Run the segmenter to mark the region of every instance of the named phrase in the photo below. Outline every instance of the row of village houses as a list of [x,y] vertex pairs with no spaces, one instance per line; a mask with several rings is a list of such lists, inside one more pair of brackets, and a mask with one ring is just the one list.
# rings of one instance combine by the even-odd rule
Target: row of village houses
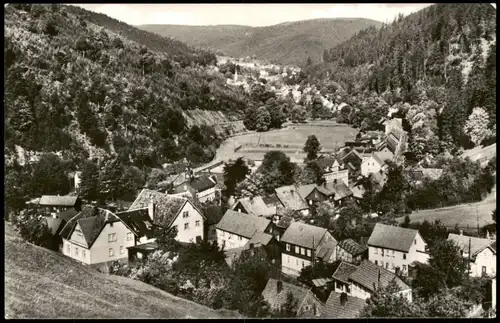
[[[219,219],[207,219],[191,200],[147,189],[143,189],[127,211],[115,212],[89,205],[83,206],[77,196],[42,196],[38,205],[57,211],[46,220],[63,240],[59,252],[82,263],[91,265],[122,261],[128,261],[146,256],[157,247],[150,230],[154,224],[177,228],[177,240],[186,244],[205,239],[211,241],[216,240],[225,248],[228,265],[238,257],[258,250],[278,266],[283,274],[298,277],[303,268],[319,261],[326,263],[341,262],[332,276],[325,279],[315,279],[313,288],[295,285],[281,280],[269,279],[262,296],[275,308],[286,302],[286,294],[290,291],[300,302],[300,316],[354,317],[365,307],[365,302],[378,286],[384,286],[394,280],[400,288],[398,292],[412,302],[412,289],[399,277],[408,275],[410,268],[417,262],[426,263],[429,257],[426,243],[417,230],[381,224],[377,224],[366,243],[360,243],[350,239],[339,241],[326,229],[314,226],[288,216],[274,221],[275,212],[262,213],[249,198],[240,200]],[[487,239],[450,234],[448,239],[456,242],[465,260],[470,258],[470,276],[488,275],[496,277],[496,241]],[[331,292],[327,300],[322,303],[312,291],[330,286]]]
[[[314,288],[307,288],[270,278],[262,295],[274,307],[278,307],[286,301],[286,294],[290,291],[300,302],[300,316],[355,317],[375,289],[394,280],[400,288],[399,293],[412,300],[411,288],[398,277],[408,275],[412,266],[417,262],[426,263],[429,257],[426,243],[417,230],[377,224],[367,241],[356,241],[349,239],[337,241],[330,231],[310,224],[311,207],[322,201],[329,201],[337,207],[350,199],[360,200],[363,196],[363,185],[358,185],[357,177],[370,175],[383,187],[385,179],[386,160],[393,160],[402,151],[400,121],[387,121],[385,141],[369,145],[359,141],[350,143],[335,157],[319,158],[319,163],[324,171],[325,184],[293,185],[276,188],[274,194],[242,198],[232,203],[232,207],[222,217],[212,214],[205,216],[193,201],[203,202],[216,199],[218,190],[222,181],[221,174],[206,173],[196,176],[189,170],[168,180],[168,189],[143,189],[125,211],[115,212],[111,209],[83,205],[77,196],[45,196],[34,202],[52,213],[46,220],[53,233],[62,236],[61,251],[65,255],[88,265],[105,264],[115,261],[128,261],[146,256],[158,248],[150,233],[153,224],[177,228],[177,241],[190,244],[199,240],[216,241],[224,248],[228,264],[250,252],[261,252],[286,275],[297,277],[303,268],[320,261],[326,263],[341,262],[332,277],[313,280]],[[458,244],[465,259],[470,259],[470,276],[496,275],[496,241],[450,234],[449,238]],[[409,175],[417,181],[426,176],[440,176],[439,170],[426,171],[413,169]],[[320,302],[313,291],[327,287],[332,291],[326,300]],[[373,150],[366,155],[367,147]]]

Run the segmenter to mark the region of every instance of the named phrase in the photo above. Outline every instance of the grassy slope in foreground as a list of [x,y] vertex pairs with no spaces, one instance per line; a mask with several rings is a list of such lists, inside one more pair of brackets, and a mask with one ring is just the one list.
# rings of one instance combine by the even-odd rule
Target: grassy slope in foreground
[[184,299],[177,297],[141,282],[122,277],[102,274],[95,271],[57,253],[33,245],[17,237],[8,223],[5,224],[5,317],[10,319],[15,318],[214,318],[233,317],[238,314],[228,311],[217,311]]

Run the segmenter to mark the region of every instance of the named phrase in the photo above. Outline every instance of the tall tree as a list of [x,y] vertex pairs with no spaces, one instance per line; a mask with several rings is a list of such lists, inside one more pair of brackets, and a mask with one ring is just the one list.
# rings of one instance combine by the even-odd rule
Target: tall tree
[[322,148],[319,141],[315,135],[310,135],[307,140],[305,144],[303,149],[307,154],[306,160],[310,160],[309,161],[317,159],[318,155]]
[[86,160],[82,167],[81,181],[78,193],[82,197],[91,201],[98,200],[100,196],[99,191],[99,172],[98,165],[96,160]]
[[249,175],[251,171],[241,156],[235,162],[231,163],[226,163],[223,168],[224,176],[224,184],[226,188],[225,193],[227,197],[234,195],[235,189],[238,183],[239,183],[245,179],[247,175]]
[[43,155],[34,167],[31,180],[33,194],[36,195],[50,194],[57,195],[65,195],[69,193],[70,185],[70,181],[66,172],[67,170],[65,165],[61,159],[55,154],[50,153]]
[[473,143],[477,146],[479,145],[492,134],[491,130],[489,128],[489,123],[490,123],[488,114],[483,108],[477,107],[473,109],[472,113],[469,117],[464,127],[464,131],[470,138]]
[[468,263],[461,256],[459,247],[452,241],[447,240],[443,240],[436,243],[430,251],[429,265],[435,269],[436,273],[447,287],[450,288],[461,285],[467,274]]
[[256,130],[259,131],[267,131],[269,128],[271,124],[271,116],[269,112],[266,108],[267,107],[261,106],[263,107],[258,108],[256,112]]

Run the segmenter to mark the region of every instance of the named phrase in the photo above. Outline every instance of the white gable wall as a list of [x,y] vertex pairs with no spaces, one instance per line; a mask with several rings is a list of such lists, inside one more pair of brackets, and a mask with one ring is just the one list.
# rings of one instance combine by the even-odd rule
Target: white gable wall
[[361,168],[361,173],[363,176],[367,176],[371,173],[376,173],[380,171],[381,170],[381,166],[378,161],[376,161],[372,156],[362,161]]
[[229,232],[218,229],[216,229],[216,237],[219,247],[222,247],[224,244],[224,249],[227,250],[243,247],[249,240],[250,239]]
[[[90,249],[90,258],[91,264],[94,264],[121,259],[128,258],[128,252],[127,248],[135,245],[134,237],[132,233],[122,222],[115,222],[113,223],[107,223],[106,225]],[[108,242],[108,234],[116,234],[116,241]],[[109,249],[113,249],[114,255],[110,257]],[[131,233],[130,236],[126,233]]]
[[471,269],[470,276],[475,277],[480,277],[482,274],[483,267],[486,267],[486,274],[492,276],[496,274],[496,256],[490,248],[486,248],[478,254],[474,263],[471,263]]
[[[196,242],[196,237],[204,238],[204,220],[202,216],[189,201],[182,208],[178,214],[172,225],[177,226],[177,235],[176,240],[182,242],[188,243],[192,242]],[[184,219],[183,215],[184,212],[188,212],[188,216]]]

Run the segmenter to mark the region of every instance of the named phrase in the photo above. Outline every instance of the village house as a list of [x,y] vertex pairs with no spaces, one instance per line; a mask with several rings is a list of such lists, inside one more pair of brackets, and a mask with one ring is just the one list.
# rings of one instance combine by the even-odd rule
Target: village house
[[318,164],[323,171],[323,176],[326,182],[333,182],[335,179],[342,180],[348,187],[349,183],[348,179],[349,175],[349,171],[343,163],[336,158],[332,157],[322,157],[317,160]]
[[253,236],[243,247],[236,248],[225,250],[225,259],[227,264],[231,267],[235,260],[239,258],[244,258],[256,255],[263,259],[267,259],[270,263],[274,264],[280,261],[282,245],[271,235],[266,233],[257,232]]
[[60,233],[63,242],[61,252],[65,255],[85,264],[91,265],[111,262],[116,260],[123,261],[127,261],[128,257],[128,253],[127,248],[135,244],[134,235],[133,231],[113,213],[107,210],[91,206],[85,206],[79,213],[69,220]]
[[281,307],[286,303],[287,296],[290,292],[298,302],[297,317],[312,317],[321,315],[323,305],[313,294],[310,289],[303,287],[294,285],[290,283],[270,278],[267,283],[262,293],[263,299],[270,304],[272,311],[280,311]]
[[410,167],[406,168],[404,172],[410,182],[412,182],[417,185],[421,184],[424,178],[427,178],[431,180],[435,180],[439,179],[442,175],[443,171],[443,169],[439,168],[425,168],[418,166],[420,167],[416,167],[412,168]]
[[386,162],[387,160],[392,161],[394,155],[390,152],[385,151],[383,152],[373,152],[370,157],[364,158],[361,167],[361,175],[366,176],[372,173],[377,173],[381,171],[385,171],[388,166]]
[[312,261],[318,260],[327,263],[335,261],[336,257],[335,253],[337,242],[330,232],[326,229],[298,222],[291,222],[281,238],[281,242],[285,247],[282,253],[282,257],[281,261],[283,273],[294,276],[299,276],[302,269],[307,266],[311,265]]
[[[232,210],[227,210],[223,217],[216,226],[216,233],[217,241],[219,246],[224,246],[225,250],[243,247],[257,234],[259,239],[272,238],[272,224],[271,220],[261,217],[256,217],[252,215],[244,213],[240,213]],[[267,234],[264,238],[260,234]]]
[[310,213],[308,204],[304,199],[299,193],[297,187],[294,185],[288,185],[290,186],[285,186],[277,188],[275,190],[276,195],[285,209],[299,212],[303,216],[309,216]]
[[321,317],[333,319],[345,319],[358,318],[361,312],[367,304],[365,299],[350,296],[346,293],[338,293],[332,292],[325,303],[323,312],[321,315]]
[[368,247],[368,259],[374,264],[397,274],[404,275],[408,275],[410,265],[413,265],[414,262],[427,263],[429,258],[428,249],[427,244],[417,230],[404,228],[377,223],[367,243]]
[[351,263],[355,264],[359,264],[364,258],[368,248],[366,246],[362,246],[352,239],[349,238],[341,241],[337,244],[337,248],[336,252],[337,256],[337,260],[342,260]]
[[150,218],[154,224],[163,226],[168,228],[175,227],[177,231],[176,240],[180,242],[191,243],[204,239],[204,228],[206,219],[201,212],[189,199],[183,198],[173,197],[163,193],[146,189],[143,189],[137,197],[129,209],[131,211],[141,209],[147,209]]
[[128,247],[128,260],[131,261],[144,258],[150,253],[156,250],[158,246],[155,241],[156,240],[152,235],[152,230],[154,223],[152,218],[149,214],[150,212],[149,208],[143,208],[141,209],[127,210],[127,211],[116,213],[116,215],[132,232],[132,233],[134,241],[134,245]]
[[281,239],[281,238],[286,230],[289,226],[294,220],[292,217],[286,216],[284,216],[280,218],[280,219],[276,224],[274,228],[275,233],[276,233],[275,237],[279,242]]
[[79,213],[78,212],[75,208],[70,208],[68,209],[54,214],[54,215],[45,217],[47,224],[48,227],[53,235],[57,236],[65,225],[68,223],[71,218],[72,218]]
[[492,276],[496,276],[496,240],[492,240],[483,238],[470,237],[462,234],[450,234],[448,236],[448,240],[455,242],[460,249],[461,255],[466,259],[470,261],[469,272],[470,276],[475,277],[480,277],[484,275]]
[[217,239],[216,226],[220,221],[224,215],[220,209],[219,210],[209,211],[207,210],[205,214],[204,214],[206,218],[204,230],[205,231],[204,236],[206,241],[211,242],[216,241]]
[[64,196],[54,195],[43,195],[39,200],[34,203],[38,205],[39,208],[50,214],[55,217],[57,213],[63,211],[73,208],[80,212],[82,203],[81,199],[77,196],[68,195]]
[[190,177],[188,176],[184,182],[178,185],[169,191],[169,195],[180,197],[191,197],[197,200],[202,203],[215,200],[217,197],[216,193],[217,191],[217,180],[215,175],[208,175],[207,174],[197,177]]
[[297,186],[298,191],[300,196],[304,199],[309,206],[312,206],[324,201],[329,201],[336,205],[340,205],[352,196],[352,192],[343,181],[335,179],[333,182],[324,183],[321,185],[312,184]]
[[277,206],[272,206],[270,207],[266,204],[261,196],[255,196],[253,197],[247,197],[239,199],[234,205],[232,209],[238,212],[242,212],[256,216],[260,216],[268,218],[273,219],[277,212]]
[[366,260],[364,260],[357,266],[343,262],[341,263],[332,277],[335,284],[334,292],[341,293],[345,293],[350,296],[359,298],[364,300],[369,299],[376,289],[379,287],[383,288],[388,286],[391,281],[395,281],[398,288],[397,294],[399,294],[406,298],[409,302],[412,302],[412,290],[406,283],[393,273],[386,269],[376,265]]

